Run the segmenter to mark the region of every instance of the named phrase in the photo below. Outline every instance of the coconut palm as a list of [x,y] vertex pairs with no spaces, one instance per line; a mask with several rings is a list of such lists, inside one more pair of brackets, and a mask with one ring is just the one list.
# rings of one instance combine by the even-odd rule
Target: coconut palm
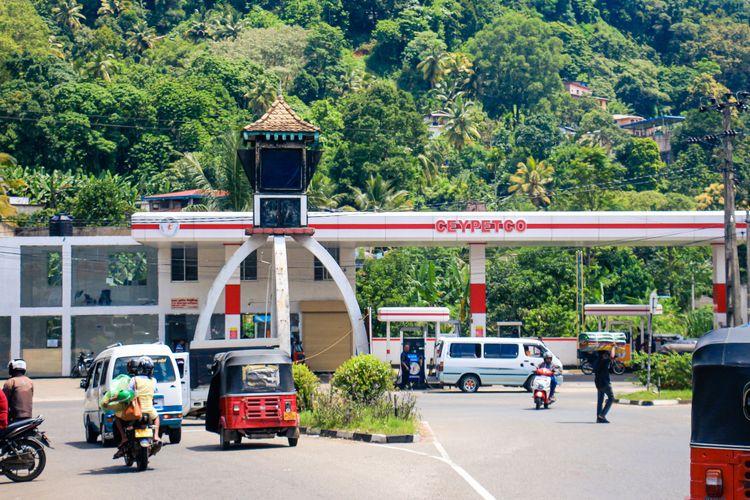
[[447,107],[446,112],[448,114],[445,124],[446,139],[459,151],[481,137],[474,123],[474,119],[472,115],[473,101],[468,100],[464,100],[463,95],[458,95],[452,103]]
[[194,43],[204,40],[210,37],[210,28],[208,24],[202,18],[200,20],[193,22],[185,33],[186,38]]
[[111,82],[111,76],[115,60],[115,56],[111,53],[105,54],[97,53],[94,59],[86,64],[86,72],[95,78],[100,78],[107,82]]
[[277,84],[273,82],[270,78],[264,77],[260,77],[254,82],[253,86],[247,89],[243,96],[247,104],[248,109],[252,110],[255,114],[260,115],[267,111],[278,95],[279,90]]
[[354,195],[354,203],[359,210],[366,211],[389,211],[407,209],[413,206],[412,202],[408,199],[409,193],[404,190],[396,190],[392,188],[390,182],[384,179],[379,174],[372,176],[366,181],[364,191],[356,187],[351,188]]
[[218,40],[227,38],[236,39],[244,27],[241,16],[235,9],[227,9],[223,16],[212,20],[211,25],[211,33],[213,38]]
[[508,190],[511,193],[517,192],[526,195],[535,207],[540,208],[549,205],[551,201],[547,187],[553,180],[554,169],[544,161],[537,162],[533,157],[528,157],[525,163],[520,161],[517,166],[517,170],[515,174],[511,175],[509,179],[511,184]]
[[135,24],[132,29],[127,32],[126,44],[129,50],[140,57],[146,50],[153,48],[155,42],[162,37],[156,36],[153,28],[149,27],[144,23]]
[[97,12],[98,16],[107,16],[118,17],[126,10],[130,8],[132,4],[130,0],[101,0],[101,5]]
[[222,146],[218,161],[210,174],[201,162],[201,158],[194,153],[184,153],[173,168],[186,170],[192,180],[194,188],[202,190],[209,195],[201,206],[192,209],[242,211],[252,211],[252,197],[250,185],[242,165],[237,156],[237,151],[241,146],[241,135],[233,131],[222,138]]
[[82,23],[85,19],[85,15],[81,12],[82,6],[74,0],[58,0],[58,4],[53,7],[51,11],[57,22],[69,29],[72,34],[82,27]]
[[423,79],[429,83],[431,87],[434,87],[442,78],[444,74],[444,67],[446,59],[446,53],[437,47],[433,47],[417,65],[417,69],[422,75]]
[[344,195],[341,193],[337,193],[338,187],[329,177],[317,171],[311,180],[307,190],[308,203],[312,208],[319,209],[334,209],[338,207]]

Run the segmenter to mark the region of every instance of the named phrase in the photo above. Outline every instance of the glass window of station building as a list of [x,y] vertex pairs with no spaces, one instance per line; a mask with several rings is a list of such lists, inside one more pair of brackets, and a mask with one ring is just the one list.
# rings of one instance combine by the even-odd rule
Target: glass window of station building
[[131,344],[154,343],[159,341],[158,328],[158,315],[134,315],[93,315],[73,316],[72,320],[71,343],[71,362],[75,363],[81,351],[93,351],[95,356],[107,347],[118,342],[124,345]]
[[0,369],[4,370],[7,366],[10,359],[11,343],[10,339],[11,331],[11,319],[9,316],[0,317]]
[[21,307],[62,307],[62,248],[57,246],[46,247],[40,246],[20,246],[21,279]]
[[157,249],[141,246],[117,246],[97,247],[79,246],[72,249],[72,306],[135,306],[156,305],[158,300],[157,261]]
[[21,318],[21,357],[27,362],[27,368],[29,376],[60,376],[62,369],[62,327],[61,316],[27,316]]

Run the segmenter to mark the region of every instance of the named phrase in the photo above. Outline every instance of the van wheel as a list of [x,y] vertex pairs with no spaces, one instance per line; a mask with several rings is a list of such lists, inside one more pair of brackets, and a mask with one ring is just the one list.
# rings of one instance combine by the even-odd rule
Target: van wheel
[[459,382],[459,387],[463,392],[470,393],[478,392],[477,391],[480,385],[480,382],[477,376],[473,375],[464,375]]
[[99,434],[93,427],[92,423],[88,417],[86,417],[85,428],[85,439],[87,443],[92,444],[96,444]]
[[180,443],[181,439],[181,428],[173,428],[168,430],[168,433],[170,444],[176,444]]

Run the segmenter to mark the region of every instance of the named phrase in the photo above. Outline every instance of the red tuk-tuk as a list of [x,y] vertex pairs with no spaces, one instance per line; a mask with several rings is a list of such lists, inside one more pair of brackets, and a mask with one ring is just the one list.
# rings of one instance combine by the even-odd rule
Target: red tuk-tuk
[[723,499],[727,500],[750,498],[750,327],[738,327],[714,330],[699,340],[693,355],[693,391],[691,436],[690,499]]
[[251,439],[279,436],[287,437],[290,446],[296,446],[299,438],[299,418],[297,410],[296,395],[292,373],[292,362],[289,356],[276,349],[253,349],[216,354],[212,370],[213,374],[206,403],[206,430],[220,434],[220,447],[227,450],[232,442],[239,444],[243,437]]

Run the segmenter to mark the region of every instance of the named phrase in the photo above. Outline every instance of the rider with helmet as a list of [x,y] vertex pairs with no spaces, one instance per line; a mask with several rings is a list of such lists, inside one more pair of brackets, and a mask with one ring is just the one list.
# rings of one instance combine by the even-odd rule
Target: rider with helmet
[[[118,445],[118,450],[113,458],[119,458],[123,456],[123,446],[127,443],[123,416],[126,407],[122,407],[121,409],[115,412],[115,425],[118,431],[120,438],[120,442]],[[131,378],[128,387],[132,389],[132,380],[138,373],[138,358],[132,358],[127,361],[126,367],[127,375]]]
[[553,363],[553,357],[551,351],[545,351],[543,359],[545,360],[539,365],[538,369],[548,369],[552,371],[553,375],[550,381],[550,394],[549,396],[550,400],[554,400],[555,391],[557,384],[556,375],[561,373],[561,368]]
[[159,442],[159,416],[157,411],[153,404],[153,399],[157,382],[153,376],[154,368],[153,360],[147,356],[143,356],[137,360],[137,375],[131,379],[130,387],[134,392],[140,405],[143,416],[149,418],[154,427],[154,441]]
[[8,365],[9,379],[5,381],[2,389],[6,397],[8,404],[8,423],[12,423],[19,420],[32,418],[33,398],[34,387],[30,378],[26,376],[26,362],[22,359],[15,359],[10,361]]

